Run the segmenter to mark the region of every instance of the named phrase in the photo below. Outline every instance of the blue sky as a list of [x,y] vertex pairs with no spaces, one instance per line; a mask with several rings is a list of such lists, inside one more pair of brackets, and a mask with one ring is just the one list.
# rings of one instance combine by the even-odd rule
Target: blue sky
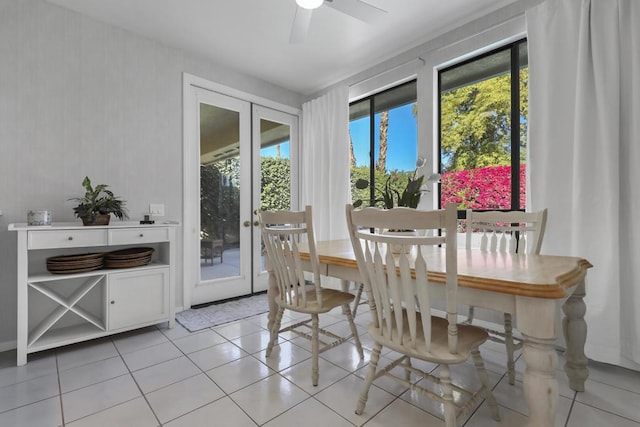
[[[417,123],[412,111],[412,104],[408,104],[389,111],[389,123],[388,140],[389,144],[387,156],[387,170],[395,170],[393,169],[408,171],[414,170],[417,156],[416,150],[417,142]],[[357,166],[367,166],[369,159],[369,117],[350,122],[350,131],[354,146],[354,151]],[[379,126],[380,114],[375,117],[375,126],[376,156],[378,151],[379,139]],[[277,149],[273,146],[261,150],[261,156],[270,157],[275,157]],[[281,144],[281,156],[289,158],[289,142]]]
[[[412,111],[412,103],[389,110],[388,150],[387,155],[387,170],[395,170],[393,169],[408,171],[415,169],[417,140],[417,123]],[[350,131],[354,146],[354,154],[357,166],[367,166],[369,159],[369,117],[350,122]],[[380,114],[375,117],[374,135],[376,155],[378,151],[379,141],[379,130]]]

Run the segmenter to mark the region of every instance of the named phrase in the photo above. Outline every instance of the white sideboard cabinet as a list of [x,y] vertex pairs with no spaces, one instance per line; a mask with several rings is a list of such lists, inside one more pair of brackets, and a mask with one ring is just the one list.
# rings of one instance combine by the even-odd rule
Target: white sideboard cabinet
[[[10,224],[8,229],[17,233],[17,365],[25,365],[27,354],[164,322],[173,328],[175,320],[175,231],[177,224],[169,223],[142,225],[135,223],[122,222],[107,226],[83,226],[77,223],[60,223],[49,226],[28,226],[24,224]],[[69,274],[53,274],[47,271],[47,258],[62,255],[81,255],[102,252],[108,252],[135,247],[150,247],[154,249],[151,261],[148,265],[128,268],[108,268]]]

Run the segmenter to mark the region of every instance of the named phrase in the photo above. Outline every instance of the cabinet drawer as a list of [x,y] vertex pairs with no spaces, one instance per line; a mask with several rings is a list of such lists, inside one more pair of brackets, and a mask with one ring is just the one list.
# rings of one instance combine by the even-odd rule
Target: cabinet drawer
[[92,229],[82,230],[74,230],[29,231],[28,236],[28,249],[35,249],[66,248],[76,247],[99,246],[107,244],[107,231],[103,229],[90,230]]
[[131,244],[144,243],[161,242],[169,240],[168,228],[137,228],[135,229],[115,229],[109,230],[109,244],[114,245]]

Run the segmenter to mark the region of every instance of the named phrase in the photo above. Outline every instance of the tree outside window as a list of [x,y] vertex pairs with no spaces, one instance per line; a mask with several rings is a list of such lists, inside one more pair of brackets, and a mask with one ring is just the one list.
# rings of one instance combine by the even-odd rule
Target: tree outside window
[[458,204],[458,209],[491,210],[525,209],[526,199],[525,186],[528,102],[527,41],[519,41],[503,48],[439,71],[440,101],[440,165],[441,177],[440,200],[441,206],[452,202]]

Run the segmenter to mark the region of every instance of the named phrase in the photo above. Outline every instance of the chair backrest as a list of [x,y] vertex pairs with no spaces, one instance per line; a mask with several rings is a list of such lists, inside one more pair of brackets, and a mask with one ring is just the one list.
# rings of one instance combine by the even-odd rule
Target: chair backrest
[[[419,351],[431,351],[431,298],[427,284],[428,276],[427,255],[435,251],[444,252],[446,273],[446,290],[448,327],[448,344],[450,353],[456,353],[457,341],[457,310],[456,306],[457,276],[457,216],[456,205],[450,204],[444,210],[428,211],[406,208],[398,208],[387,210],[371,207],[356,211],[351,204],[346,206],[346,214],[351,241],[364,284],[369,287],[375,306],[374,323],[382,335],[402,346],[414,348]],[[374,230],[395,230],[399,229],[420,231],[413,236],[400,236]],[[423,336],[418,336],[417,317],[418,312],[424,313],[421,317]],[[411,342],[404,342],[403,334],[408,331]],[[399,245],[403,248],[395,253],[392,248]],[[424,342],[425,348],[417,348],[419,342]]]
[[[322,291],[312,221],[312,211],[310,206],[306,206],[305,211],[258,211],[258,218],[266,251],[267,267],[274,274],[279,290],[278,298],[281,304],[291,308],[302,308],[307,306],[308,302],[312,301],[322,305]],[[299,244],[306,241],[308,246],[309,260],[313,277],[314,286],[309,286],[304,277],[303,261],[300,256]],[[312,291],[316,295],[310,295]]]
[[534,212],[510,211],[489,211],[475,212],[469,209],[466,215],[466,248],[476,248],[488,252],[505,252],[527,254],[539,254],[542,243],[546,225],[547,209]]

